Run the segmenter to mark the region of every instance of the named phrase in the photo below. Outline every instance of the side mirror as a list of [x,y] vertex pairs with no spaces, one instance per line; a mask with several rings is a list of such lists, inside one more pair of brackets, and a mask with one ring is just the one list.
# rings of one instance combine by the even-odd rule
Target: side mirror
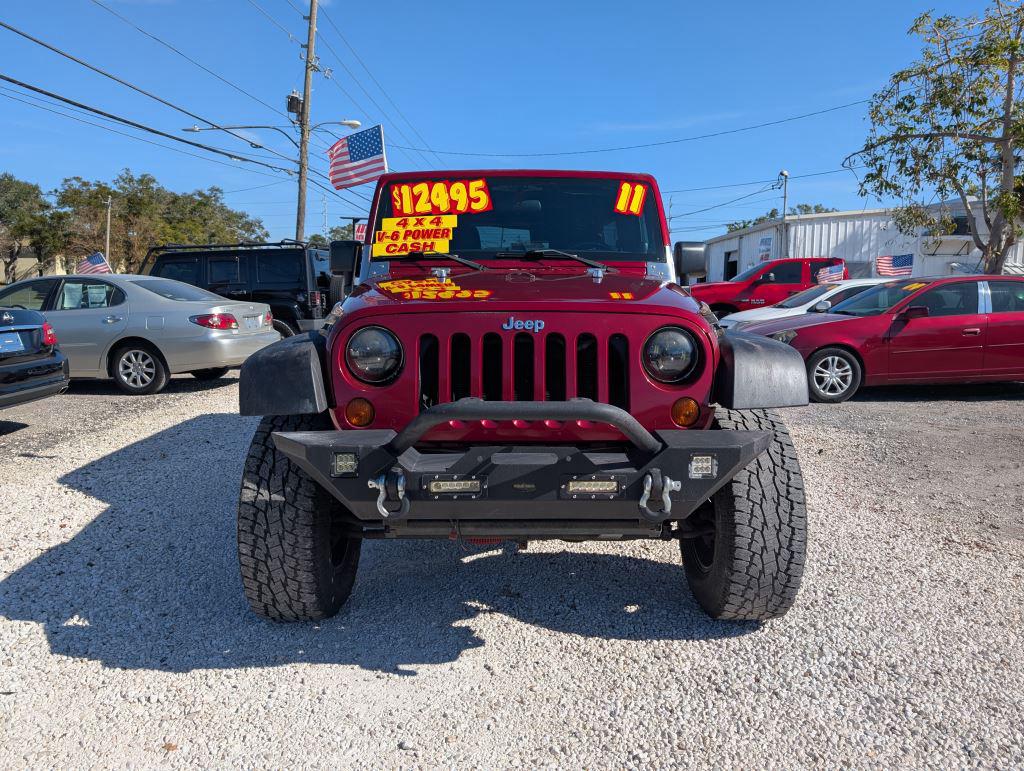
[[817,303],[812,307],[811,311],[818,313],[823,313],[827,312],[831,309],[832,305],[831,301],[826,300],[822,300]]
[[687,277],[698,278],[706,276],[705,248],[703,242],[679,241],[674,243],[673,252],[673,258],[678,278],[682,283]]
[[899,318],[906,321],[928,317],[930,314],[929,307],[916,305],[914,306],[910,306],[905,309],[899,314]]
[[330,245],[330,269],[332,274],[352,274],[358,261],[362,244],[358,241],[346,240],[344,241],[333,241]]

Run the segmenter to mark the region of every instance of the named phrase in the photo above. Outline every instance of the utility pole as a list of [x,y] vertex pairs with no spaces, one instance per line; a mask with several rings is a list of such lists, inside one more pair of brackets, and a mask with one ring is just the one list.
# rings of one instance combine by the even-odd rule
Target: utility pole
[[110,266],[110,238],[111,220],[112,198],[109,194],[106,203],[106,221],[105,244],[104,258]]
[[788,182],[789,174],[787,170],[781,170],[779,176],[783,190],[783,201],[781,230],[782,246],[781,257],[785,258],[789,256],[789,252],[787,226],[788,186]]
[[302,102],[299,114],[300,137],[299,160],[298,194],[295,239],[299,241],[304,240],[304,223],[306,211],[306,200],[310,127],[309,123],[312,76],[316,68],[315,51],[316,25],[318,0],[310,0],[310,9],[308,19],[308,33],[305,56],[305,72]]

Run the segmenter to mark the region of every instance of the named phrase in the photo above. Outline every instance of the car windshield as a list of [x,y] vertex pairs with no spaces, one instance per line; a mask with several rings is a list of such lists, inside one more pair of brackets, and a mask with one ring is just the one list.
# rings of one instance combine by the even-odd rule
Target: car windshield
[[808,304],[827,292],[835,289],[837,285],[833,284],[821,284],[810,288],[796,294],[777,304],[775,307],[791,309],[795,308]]
[[193,301],[208,300],[223,301],[223,297],[191,285],[168,279],[131,280],[127,282],[167,299],[177,301]]
[[927,286],[929,282],[916,279],[909,279],[901,281],[890,282],[873,287],[832,307],[830,312],[847,315],[862,316],[868,316],[877,315],[887,311],[899,302],[914,292]]
[[747,281],[764,268],[764,264],[757,264],[733,277],[730,281],[737,282]]
[[638,179],[523,176],[460,177],[449,173],[440,180],[397,180],[385,186],[375,220],[372,253],[374,259],[400,258],[425,252],[453,253],[474,260],[502,259],[513,253],[556,258],[555,254],[540,255],[539,250],[558,250],[598,260],[664,262],[668,258],[655,191],[649,183]]

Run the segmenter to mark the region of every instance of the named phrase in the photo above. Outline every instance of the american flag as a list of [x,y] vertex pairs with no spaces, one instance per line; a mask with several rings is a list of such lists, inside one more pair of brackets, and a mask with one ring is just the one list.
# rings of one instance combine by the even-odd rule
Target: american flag
[[375,180],[388,170],[384,146],[382,126],[379,125],[342,138],[327,151],[330,162],[329,178],[335,189],[343,189]]
[[81,259],[78,264],[76,270],[76,274],[91,274],[112,273],[110,266],[102,253],[97,252]]
[[842,263],[831,265],[822,268],[817,272],[816,276],[818,284],[829,283],[827,282],[842,280],[846,266]]
[[912,254],[904,254],[902,255],[890,255],[877,257],[876,262],[876,266],[878,275],[887,277],[904,276],[912,276],[914,255]]

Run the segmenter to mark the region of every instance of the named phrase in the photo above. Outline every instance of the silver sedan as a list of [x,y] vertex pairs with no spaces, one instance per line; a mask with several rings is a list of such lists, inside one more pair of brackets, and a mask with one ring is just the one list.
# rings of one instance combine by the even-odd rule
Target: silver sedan
[[273,328],[269,306],[261,303],[232,301],[202,289],[170,279],[137,275],[100,274],[60,276],[23,280],[0,290],[0,305],[42,311],[55,330],[61,349],[69,360],[72,378],[112,378],[123,391],[132,394],[149,394],[162,390],[171,374],[189,373],[201,380],[217,379],[261,348],[281,338]]

